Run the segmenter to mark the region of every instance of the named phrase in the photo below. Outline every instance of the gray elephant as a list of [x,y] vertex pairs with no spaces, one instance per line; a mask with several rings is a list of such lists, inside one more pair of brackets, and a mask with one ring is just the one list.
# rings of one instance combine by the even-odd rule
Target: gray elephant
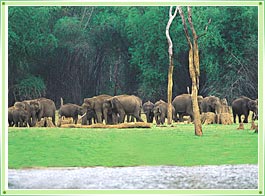
[[245,117],[243,123],[248,123],[249,110],[250,111],[251,111],[256,115],[258,115],[258,104],[256,100],[253,100],[247,97],[243,96],[236,99],[232,102],[232,108],[234,123],[236,123],[236,117],[237,115],[239,119],[239,123],[241,123],[241,116],[244,115]]
[[[190,94],[183,94],[176,96],[173,101],[172,104],[174,106],[175,110],[175,116],[179,115],[179,121],[182,122],[183,122],[183,116],[186,115],[190,116],[192,121],[194,120],[194,116],[192,103],[192,99]],[[203,97],[201,96],[197,96],[198,104],[200,109],[200,106],[203,99]],[[201,111],[200,112],[201,114]]]
[[25,100],[21,102],[15,102],[14,107],[17,108],[26,110],[28,115],[27,120],[28,118],[28,125],[31,127],[35,125],[35,124],[33,125],[32,119],[33,119],[35,115],[36,117],[36,112],[33,106],[30,105],[30,101],[33,101],[31,100]]
[[[112,110],[110,111],[115,114],[116,113],[118,117],[118,122],[120,123],[124,122],[125,118],[126,115],[130,115],[134,117],[135,117],[137,122],[143,122],[142,118],[140,117],[142,106],[142,101],[139,97],[132,95],[118,95],[120,96],[115,96],[109,99],[107,99],[104,105],[104,115],[106,115],[108,111]],[[107,116],[104,118],[108,118]]]
[[219,98],[214,96],[210,96],[203,98],[203,99],[200,106],[201,106],[201,112],[205,113],[208,112],[212,112],[216,114],[220,114],[221,112],[221,102]]
[[82,107],[78,105],[70,103],[68,103],[63,105],[62,105],[59,110],[58,115],[59,113],[59,119],[63,118],[62,117],[62,116],[67,117],[72,117],[74,121],[75,124],[77,124],[78,119],[78,115],[86,115],[86,110]]
[[[116,108],[113,108],[110,100],[108,99],[106,99],[103,104],[103,114],[105,121],[106,124],[117,124],[119,123],[118,114],[118,110],[117,112]],[[127,120],[128,122],[128,117]]]
[[145,113],[146,117],[148,123],[152,123],[153,121],[154,115],[153,111],[154,105],[155,104],[150,101],[148,101],[144,103],[143,106],[143,112]]
[[[154,104],[154,106],[153,111],[156,122],[156,124],[164,124],[165,122],[165,118],[167,118],[168,108],[168,103],[164,102],[166,101],[160,100],[158,101]],[[173,105],[172,106],[172,118],[175,122],[176,120],[175,113],[175,109]]]
[[96,115],[96,119],[98,123],[102,123],[103,121],[103,104],[106,99],[108,99],[112,98],[112,96],[103,94],[104,95],[93,96],[95,97],[89,98],[85,98],[84,100],[83,107],[87,108],[88,112],[89,110],[93,110],[94,111]]
[[55,122],[55,113],[56,109],[54,101],[51,100],[46,98],[37,98],[39,99],[29,100],[30,105],[33,109],[32,122],[32,126],[35,126],[37,120],[40,121],[41,119],[42,118],[47,117],[51,117],[52,119],[53,124],[56,125]]
[[83,108],[85,108],[85,115],[82,116],[82,120],[81,124],[84,125],[91,125],[93,121],[94,125],[95,124],[97,123],[97,119],[95,111],[92,109],[88,109],[84,106],[82,105]]
[[29,119],[28,111],[27,111],[23,108],[17,108],[15,106],[12,112],[12,116],[14,125],[17,127],[26,127],[28,124],[28,117]]
[[13,111],[16,109],[14,108],[16,107],[12,106],[8,108],[8,121],[9,127],[13,127],[14,126]]

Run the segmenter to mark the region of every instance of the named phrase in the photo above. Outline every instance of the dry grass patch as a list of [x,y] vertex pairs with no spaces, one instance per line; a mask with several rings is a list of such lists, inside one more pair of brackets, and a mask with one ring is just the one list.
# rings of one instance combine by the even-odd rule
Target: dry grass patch
[[151,128],[152,126],[152,124],[151,123],[141,122],[132,122],[130,123],[123,123],[115,125],[96,124],[89,125],[73,124],[64,124],[60,126],[63,128],[115,128],[119,129],[126,128]]

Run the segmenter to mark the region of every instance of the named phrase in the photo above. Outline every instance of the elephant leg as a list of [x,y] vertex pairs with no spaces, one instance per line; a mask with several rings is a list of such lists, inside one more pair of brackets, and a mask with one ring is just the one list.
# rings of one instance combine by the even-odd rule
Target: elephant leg
[[236,123],[236,114],[233,114],[234,123]]
[[34,127],[35,126],[37,121],[37,117],[35,113],[34,115],[33,113],[31,121],[31,126]]
[[112,124],[118,124],[118,117],[116,113],[112,113],[111,117],[112,115]]
[[[132,120],[134,116],[135,117],[137,122],[144,122],[140,116],[139,117],[139,112],[137,112],[133,114],[132,118]],[[133,120],[132,122],[134,122]]]
[[54,125],[55,126],[56,126],[55,121],[55,112],[52,117],[52,121]]
[[146,119],[149,124],[150,121],[150,116],[149,118],[148,114],[144,114],[146,115]]
[[195,121],[194,120],[194,115],[192,114],[190,114],[191,122]]
[[125,115],[126,115],[124,111],[120,111],[119,115],[120,115],[119,119],[119,123],[123,123],[125,119]]
[[161,124],[164,124],[165,123],[165,119],[166,115],[165,114],[161,114],[160,118],[161,122]]
[[38,114],[38,121],[40,121],[43,116],[43,111],[40,111]]
[[152,113],[149,117],[150,121],[150,123],[153,123],[154,115]]
[[155,117],[156,124],[159,125],[160,123],[159,116],[157,114]]
[[[88,121],[88,125],[92,125],[92,118],[88,118],[87,121]],[[96,124],[96,122],[93,123]],[[87,125],[87,122],[86,123]]]
[[184,114],[183,113],[179,113],[179,122],[183,122],[183,116]]
[[29,118],[28,123],[30,127],[33,127],[33,123],[31,118]]
[[243,122],[244,123],[248,123],[248,119],[249,113],[245,113],[247,114],[244,114],[245,118]]
[[73,118],[74,122],[74,124],[77,124],[78,118],[78,116],[74,116]]
[[130,115],[127,115],[127,122],[130,122]]
[[239,122],[240,124],[241,122],[241,114],[238,114]]
[[87,114],[84,116],[83,116],[81,124],[83,125],[87,125],[88,117],[87,119]]
[[100,112],[96,112],[97,121],[98,123],[102,123],[102,113]]

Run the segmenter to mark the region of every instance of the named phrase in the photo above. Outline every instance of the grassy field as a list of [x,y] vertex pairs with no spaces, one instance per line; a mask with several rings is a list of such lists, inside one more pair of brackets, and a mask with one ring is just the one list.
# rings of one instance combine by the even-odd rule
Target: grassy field
[[203,126],[203,131],[204,135],[200,137],[195,136],[193,125],[189,124],[179,124],[174,127],[154,127],[150,129],[139,128],[135,129],[94,129],[72,128],[9,128],[8,135],[8,168],[46,167],[99,166],[125,166],[148,165],[175,165],[182,166],[205,165],[238,164],[258,164],[258,134],[253,133],[253,130],[249,130],[251,124],[245,125],[245,130],[237,130],[238,124],[230,125],[207,125]]

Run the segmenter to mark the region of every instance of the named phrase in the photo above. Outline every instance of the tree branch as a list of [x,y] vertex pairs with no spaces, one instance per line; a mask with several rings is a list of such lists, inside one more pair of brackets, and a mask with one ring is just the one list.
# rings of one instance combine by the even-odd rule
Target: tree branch
[[188,13],[188,19],[190,26],[191,29],[193,34],[193,38],[196,40],[197,39],[197,35],[192,21],[192,10],[190,6],[187,7]]
[[206,35],[208,29],[208,25],[209,26],[211,22],[211,18],[210,18],[207,25],[205,27],[204,33],[203,33],[197,37],[199,38],[205,35]]
[[190,47],[191,48],[192,48],[192,44],[190,38],[187,27],[185,20],[185,19],[181,6],[178,7],[180,8],[178,8],[180,16],[181,16],[183,27],[185,34],[187,40]]
[[169,29],[173,20],[175,17],[177,13],[178,9],[178,7],[176,7],[176,8],[173,15],[172,16],[172,12],[173,6],[170,6],[169,15],[169,20],[166,27],[166,35],[169,47],[168,50],[170,56],[174,55],[173,54],[173,46],[172,41],[169,34]]

